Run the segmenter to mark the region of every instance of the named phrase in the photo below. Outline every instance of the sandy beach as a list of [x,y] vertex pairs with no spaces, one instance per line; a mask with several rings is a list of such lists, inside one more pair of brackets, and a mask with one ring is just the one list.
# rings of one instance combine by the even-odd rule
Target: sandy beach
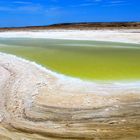
[[140,44],[140,29],[120,29],[114,30],[116,29],[110,30],[105,30],[107,29],[101,30],[69,30],[58,29],[54,30],[41,30],[23,31],[10,31],[0,32],[0,37],[7,38],[41,38],[58,39],[64,39],[81,40],[87,40],[104,41],[120,42],[129,43],[135,43]]

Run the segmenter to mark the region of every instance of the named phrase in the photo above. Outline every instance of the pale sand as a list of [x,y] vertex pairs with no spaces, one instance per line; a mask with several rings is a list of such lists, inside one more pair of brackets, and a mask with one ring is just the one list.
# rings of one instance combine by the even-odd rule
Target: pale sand
[[14,32],[16,31],[10,32],[0,32],[0,37],[11,38],[42,38],[59,39],[66,39],[83,40],[87,40],[104,41],[120,42],[131,43],[135,43],[140,44],[140,29],[127,29],[125,30],[53,30],[35,31],[24,31]]
[[60,75],[44,68],[32,62],[30,62],[12,55],[0,53],[0,139],[5,140],[9,139],[17,140],[21,139],[28,140],[37,140],[66,139],[82,139],[92,140],[95,139],[101,140],[113,139],[117,140],[130,139],[136,140],[140,138],[140,81],[132,82],[124,82],[98,83],[85,81]]

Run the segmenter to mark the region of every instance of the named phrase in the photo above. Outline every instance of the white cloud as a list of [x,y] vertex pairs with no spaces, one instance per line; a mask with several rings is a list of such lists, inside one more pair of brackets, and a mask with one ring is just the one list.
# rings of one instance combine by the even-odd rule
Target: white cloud
[[21,6],[17,8],[18,11],[31,12],[40,12],[38,11],[42,10],[42,6],[40,5],[32,5],[28,6]]
[[0,6],[0,11],[12,11],[14,9],[10,7]]
[[101,6],[107,7],[116,6],[118,6],[129,5],[131,3],[129,3],[124,0],[114,0],[107,2]]
[[20,6],[22,5],[18,6],[0,6],[0,11],[3,12],[16,12],[17,14],[17,12],[32,13],[39,12],[43,10],[43,7],[39,4],[32,4],[28,5],[24,5]]
[[51,7],[49,8],[48,8],[45,10],[45,14],[48,16],[57,16],[61,14],[63,10],[62,9],[61,7]]
[[121,0],[113,0],[115,1],[111,1],[110,3],[114,4],[125,3],[125,1]]
[[70,7],[84,7],[96,5],[95,3],[81,3],[83,4],[73,5],[68,6]]
[[32,4],[32,2],[19,1],[15,1],[12,3],[21,4]]
[[104,0],[87,0],[87,2],[92,2],[93,3],[98,2],[102,2]]

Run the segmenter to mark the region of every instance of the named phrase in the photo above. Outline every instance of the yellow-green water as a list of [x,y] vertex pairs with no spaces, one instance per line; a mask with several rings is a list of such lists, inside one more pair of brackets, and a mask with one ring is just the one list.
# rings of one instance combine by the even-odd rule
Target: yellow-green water
[[119,43],[102,42],[92,41],[61,40],[43,39],[27,39],[23,38],[19,39],[8,39],[0,38],[0,51],[16,55],[27,59],[32,60],[48,68],[57,72],[71,76],[78,77],[85,79],[104,80],[135,80],[140,79],[140,45],[133,44]]

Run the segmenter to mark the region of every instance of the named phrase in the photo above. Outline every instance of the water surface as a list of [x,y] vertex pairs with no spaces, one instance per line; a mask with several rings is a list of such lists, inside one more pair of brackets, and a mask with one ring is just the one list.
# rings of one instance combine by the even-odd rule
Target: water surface
[[20,38],[10,39],[0,38],[0,51],[16,55],[36,62],[48,68],[57,72],[71,76],[77,77],[85,79],[104,80],[136,80],[140,79],[140,45],[123,43],[100,42],[98,41],[88,41],[66,40],[43,39],[32,39]]

